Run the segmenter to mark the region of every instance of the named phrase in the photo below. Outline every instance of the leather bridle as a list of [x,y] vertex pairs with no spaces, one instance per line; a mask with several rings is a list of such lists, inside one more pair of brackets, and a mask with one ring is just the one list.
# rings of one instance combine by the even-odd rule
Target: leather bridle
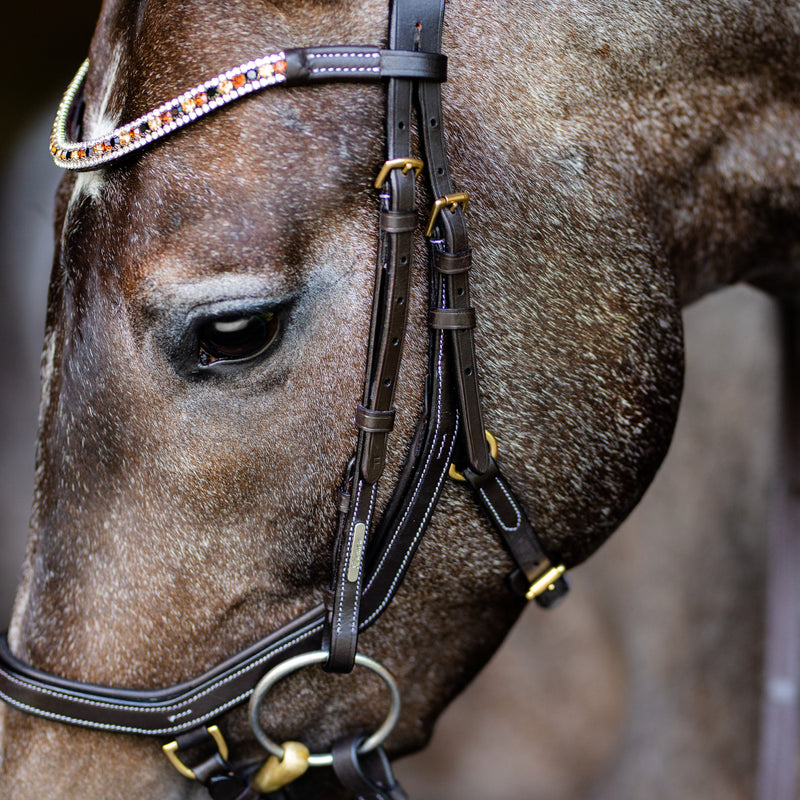
[[[90,685],[46,674],[14,658],[5,635],[0,642],[0,698],[17,709],[52,720],[106,731],[174,738],[167,746],[174,761],[207,786],[213,798],[256,798],[273,789],[250,785],[251,770],[232,767],[215,719],[248,699],[268,671],[298,655],[324,650],[327,670],[344,674],[354,668],[359,633],[372,625],[390,603],[422,538],[452,464],[458,468],[516,564],[508,580],[512,590],[549,608],[569,591],[563,568],[545,549],[491,453],[483,421],[473,339],[475,312],[471,305],[468,279],[472,261],[464,212],[467,196],[453,191],[445,148],[440,87],[446,76],[446,58],[440,53],[445,1],[395,0],[390,11],[389,50],[358,46],[293,49],[227,72],[104,138],[87,142],[70,142],[64,128],[82,79],[80,74],[62,103],[51,148],[57,164],[69,169],[93,169],[144,147],[218,106],[261,88],[335,80],[381,80],[387,83],[386,162],[376,182],[382,200],[376,274],[363,397],[354,414],[359,439],[341,487],[330,598],[203,675],[166,689],[139,691]],[[397,485],[380,520],[373,520],[376,485],[383,471],[405,333],[416,227],[415,180],[424,167],[431,196],[436,199],[426,232],[431,270],[429,369],[422,413]],[[365,754],[358,739],[352,737],[333,745],[334,770],[352,791],[362,797],[403,797],[379,748]],[[213,739],[214,752],[190,768],[185,766],[185,752]],[[422,161],[412,152],[412,113],[416,105]],[[223,82],[240,75],[245,78],[229,97]],[[206,103],[186,108],[200,91]]]

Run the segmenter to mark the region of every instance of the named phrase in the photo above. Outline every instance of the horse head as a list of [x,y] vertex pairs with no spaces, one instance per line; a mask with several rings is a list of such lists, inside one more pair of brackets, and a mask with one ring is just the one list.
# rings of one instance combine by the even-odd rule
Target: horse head
[[[16,658],[42,672],[94,685],[147,691],[190,681],[327,600],[343,470],[354,450],[370,335],[380,200],[372,184],[385,159],[385,86],[357,82],[258,91],[112,163],[66,174],[56,198],[57,243],[49,297],[32,539],[8,640]],[[568,568],[581,563],[611,534],[642,496],[666,451],[675,421],[682,376],[681,304],[718,281],[744,275],[756,241],[731,238],[731,253],[712,252],[705,272],[694,268],[701,233],[729,231],[752,210],[746,201],[723,208],[716,223],[691,218],[687,192],[698,187],[714,198],[736,194],[711,180],[694,184],[687,174],[720,140],[720,130],[774,93],[747,94],[758,42],[742,46],[717,26],[716,56],[741,58],[736,87],[703,49],[695,13],[603,16],[598,9],[518,5],[502,11],[461,0],[448,5],[441,50],[450,58],[442,102],[453,182],[472,197],[467,215],[473,251],[472,287],[483,416],[500,443],[498,459],[547,551]],[[89,68],[67,123],[76,141],[99,139],[207,78],[270,52],[353,43],[386,46],[388,9],[384,3],[215,3],[111,0],[104,5],[89,56]],[[392,755],[424,747],[437,715],[491,656],[523,606],[504,580],[514,564],[462,484],[448,480],[403,583],[381,617],[359,638],[359,649],[392,670],[404,708],[386,747]],[[187,797],[192,790],[149,738],[77,728],[4,710],[3,797]],[[321,751],[353,731],[375,729],[386,711],[382,684],[357,672],[344,678],[309,669],[274,686],[261,712],[265,728]],[[376,520],[390,503],[426,408],[426,374],[430,383],[426,249],[419,241],[407,299],[410,309],[384,473],[372,500]],[[264,758],[241,706],[221,717],[226,742],[241,760]],[[328,773],[313,770],[288,789],[291,796],[320,796]],[[693,33],[685,52],[667,42],[666,24]]]

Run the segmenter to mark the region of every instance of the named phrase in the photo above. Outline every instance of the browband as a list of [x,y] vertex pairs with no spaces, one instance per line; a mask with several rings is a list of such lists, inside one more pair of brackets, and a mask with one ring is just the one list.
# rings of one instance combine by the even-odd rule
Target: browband
[[74,101],[80,90],[89,68],[89,59],[85,61],[70,84],[59,106],[51,134],[50,149],[57,166],[72,170],[90,170],[116,160],[152,143],[221,107],[259,90],[278,85],[298,86],[320,81],[373,80],[403,78],[442,82],[446,80],[447,58],[439,53],[383,50],[361,46],[339,46],[289,49],[240,64],[190,89],[104,136],[84,141],[71,141],[68,137],[67,126]]

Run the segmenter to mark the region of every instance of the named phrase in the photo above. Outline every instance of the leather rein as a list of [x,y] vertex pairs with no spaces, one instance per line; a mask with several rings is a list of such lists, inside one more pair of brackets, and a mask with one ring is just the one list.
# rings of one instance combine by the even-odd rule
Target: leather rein
[[[68,91],[57,116],[50,148],[57,164],[67,169],[90,170],[135,152],[220,106],[258,90],[280,85],[299,86],[321,81],[381,81],[387,83],[386,161],[375,182],[381,198],[379,243],[363,397],[354,414],[359,437],[340,490],[331,588],[328,599],[198,678],[171,687],[147,691],[91,685],[45,674],[13,656],[5,633],[0,641],[0,699],[19,710],[56,721],[105,731],[173,738],[164,748],[178,771],[205,784],[215,800],[246,800],[271,794],[297,775],[280,772],[296,753],[289,743],[275,749],[257,723],[259,701],[278,677],[315,660],[331,672],[348,673],[357,662],[377,671],[383,668],[357,652],[358,634],[373,624],[390,603],[426,530],[448,473],[465,480],[512,558],[516,569],[507,577],[511,590],[550,608],[569,591],[563,565],[545,553],[538,536],[496,462],[483,421],[473,337],[475,312],[471,305],[468,279],[472,261],[464,212],[467,196],[453,190],[445,148],[440,87],[446,76],[446,58],[440,53],[445,1],[395,0],[390,13],[389,49],[355,46],[292,49],[250,62],[218,76],[100,139],[77,143],[67,137],[67,124],[88,67],[87,61]],[[422,414],[399,479],[383,515],[376,521],[373,513],[377,482],[383,472],[405,332],[418,212],[415,203],[415,179],[423,170],[434,202],[426,234],[430,261],[429,368]],[[343,784],[360,797],[405,797],[393,779],[378,742],[352,737],[334,744],[330,761]],[[256,737],[280,758],[268,777],[253,778],[253,770],[233,767],[215,719],[249,699]],[[412,115],[416,105],[422,161],[412,153]],[[184,753],[196,753],[210,743],[212,750],[190,768]],[[308,762],[309,753],[300,751],[299,762]]]

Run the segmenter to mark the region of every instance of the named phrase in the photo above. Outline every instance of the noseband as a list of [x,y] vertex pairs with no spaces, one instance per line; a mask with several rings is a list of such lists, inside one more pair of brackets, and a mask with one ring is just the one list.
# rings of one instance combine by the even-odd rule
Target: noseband
[[[394,0],[390,16],[389,49],[357,46],[292,49],[249,62],[210,79],[98,140],[70,142],[68,124],[89,63],[84,64],[60,105],[50,145],[57,166],[73,170],[90,170],[129,156],[220,107],[262,89],[327,81],[383,81],[387,85],[386,161],[375,182],[381,201],[377,264],[363,397],[354,414],[359,437],[340,490],[331,588],[328,599],[200,677],[165,689],[138,691],[79,683],[40,672],[12,656],[6,635],[0,641],[0,698],[20,710],[52,720],[107,731],[173,738],[164,750],[181,773],[204,783],[216,800],[258,798],[275,791],[317,760],[296,742],[275,746],[258,724],[259,703],[276,679],[309,663],[322,663],[330,672],[347,673],[358,663],[378,672],[394,693],[392,678],[384,668],[357,652],[358,635],[377,620],[396,593],[430,520],[448,472],[465,480],[516,564],[508,579],[510,590],[551,608],[569,590],[562,565],[544,550],[520,503],[496,463],[483,422],[473,340],[475,312],[471,305],[468,278],[472,262],[464,213],[468,195],[453,191],[445,149],[439,86],[446,78],[446,58],[440,53],[445,1]],[[377,483],[383,471],[404,341],[416,226],[415,179],[424,170],[433,202],[426,233],[431,273],[429,363],[424,408],[396,487],[380,520],[373,519]],[[335,744],[329,760],[343,784],[360,797],[402,798],[379,746],[386,729],[366,742],[353,736]],[[233,766],[215,719],[249,699],[256,736],[274,755],[261,770]],[[412,111],[416,107],[423,160],[412,152]],[[214,751],[188,765],[189,757],[210,743]]]

